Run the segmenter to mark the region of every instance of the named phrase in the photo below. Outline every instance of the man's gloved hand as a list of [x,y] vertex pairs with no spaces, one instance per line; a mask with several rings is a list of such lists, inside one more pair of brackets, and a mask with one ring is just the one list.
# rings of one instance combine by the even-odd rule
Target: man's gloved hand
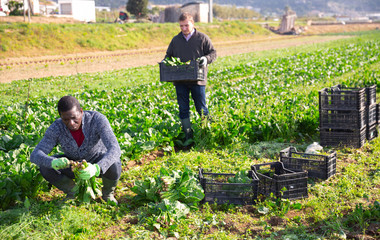
[[84,169],[80,171],[79,172],[79,178],[83,180],[87,180],[94,176],[99,176],[100,172],[100,168],[98,164],[94,164],[88,163],[88,166]]
[[199,64],[202,66],[206,66],[207,64],[207,58],[204,56],[202,56],[199,61]]
[[56,170],[64,169],[70,167],[70,162],[66,157],[62,157],[60,158],[54,159],[51,163],[51,167]]

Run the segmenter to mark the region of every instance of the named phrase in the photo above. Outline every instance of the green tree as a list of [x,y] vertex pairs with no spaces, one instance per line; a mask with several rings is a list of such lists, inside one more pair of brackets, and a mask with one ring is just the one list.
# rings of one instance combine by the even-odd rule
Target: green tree
[[140,18],[146,17],[148,12],[147,6],[148,4],[148,0],[128,0],[126,7],[126,10],[130,13],[134,15],[135,17],[139,19]]
[[7,4],[10,11],[9,15],[12,16],[22,16],[23,14],[23,9],[22,11],[23,5],[23,3],[21,2],[13,1],[9,1]]

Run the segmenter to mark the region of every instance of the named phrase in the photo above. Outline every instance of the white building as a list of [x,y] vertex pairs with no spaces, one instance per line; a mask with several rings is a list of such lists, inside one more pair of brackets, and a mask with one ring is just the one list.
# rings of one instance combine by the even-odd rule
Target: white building
[[93,0],[58,0],[59,9],[59,13],[60,15],[64,15],[68,17],[71,17],[76,20],[86,22],[96,22],[95,7],[95,1]]
[[208,3],[198,2],[191,2],[183,5],[181,7],[182,12],[187,12],[194,16],[194,21],[196,22],[205,22],[205,23],[209,22],[209,7]]
[[58,3],[51,1],[45,1],[42,3],[41,1],[40,6],[40,14],[43,15],[47,15],[45,16],[56,14],[58,13]]
[[183,6],[177,5],[170,5],[165,8],[165,10],[161,11],[159,17],[155,18],[153,22],[178,22],[178,19],[181,14],[181,13],[186,12],[190,13],[193,17],[195,22],[209,22],[209,6],[207,3],[199,2],[190,2],[188,3],[181,5]]
[[9,14],[9,9],[7,5],[8,1],[9,0],[0,0],[0,16],[7,16],[5,15]]

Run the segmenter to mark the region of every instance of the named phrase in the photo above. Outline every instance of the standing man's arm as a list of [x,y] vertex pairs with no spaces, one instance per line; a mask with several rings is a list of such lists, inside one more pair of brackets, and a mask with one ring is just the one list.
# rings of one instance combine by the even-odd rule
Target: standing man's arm
[[215,50],[211,41],[209,37],[207,36],[206,35],[203,43],[203,47],[204,55],[205,56],[207,60],[207,64],[209,64],[215,61],[217,57],[216,50]]
[[108,120],[105,116],[101,114],[98,119],[99,123],[97,125],[97,129],[99,129],[99,134],[101,139],[107,150],[107,151],[99,162],[97,162],[100,168],[102,173],[105,173],[111,165],[112,165],[116,162],[120,161],[121,154],[121,150],[115,135],[112,129]]
[[164,59],[168,57],[172,57],[174,56],[173,49],[173,39],[170,43],[166,52],[166,54],[164,58]]
[[44,137],[42,139],[31,154],[30,158],[31,162],[36,164],[38,166],[43,166],[47,168],[52,168],[51,163],[55,158],[48,155],[57,144],[58,143],[57,139],[58,137],[56,125],[53,123],[47,130],[45,133]]

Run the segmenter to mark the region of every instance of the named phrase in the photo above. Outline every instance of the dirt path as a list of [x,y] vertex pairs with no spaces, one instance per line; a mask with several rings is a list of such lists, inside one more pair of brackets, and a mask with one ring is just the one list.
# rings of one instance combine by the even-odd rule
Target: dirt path
[[[51,76],[72,75],[79,73],[86,73],[107,71],[147,65],[154,65],[163,59],[166,50],[166,46],[152,49],[145,49],[125,51],[105,52],[96,52],[77,54],[63,55],[29,58],[18,58],[4,59],[0,60],[0,82],[5,83],[17,80],[33,78],[38,78]],[[344,36],[272,36],[270,37],[260,37],[262,38],[227,42],[220,42],[214,43],[219,57],[243,53],[281,48],[311,44],[335,40]]]

